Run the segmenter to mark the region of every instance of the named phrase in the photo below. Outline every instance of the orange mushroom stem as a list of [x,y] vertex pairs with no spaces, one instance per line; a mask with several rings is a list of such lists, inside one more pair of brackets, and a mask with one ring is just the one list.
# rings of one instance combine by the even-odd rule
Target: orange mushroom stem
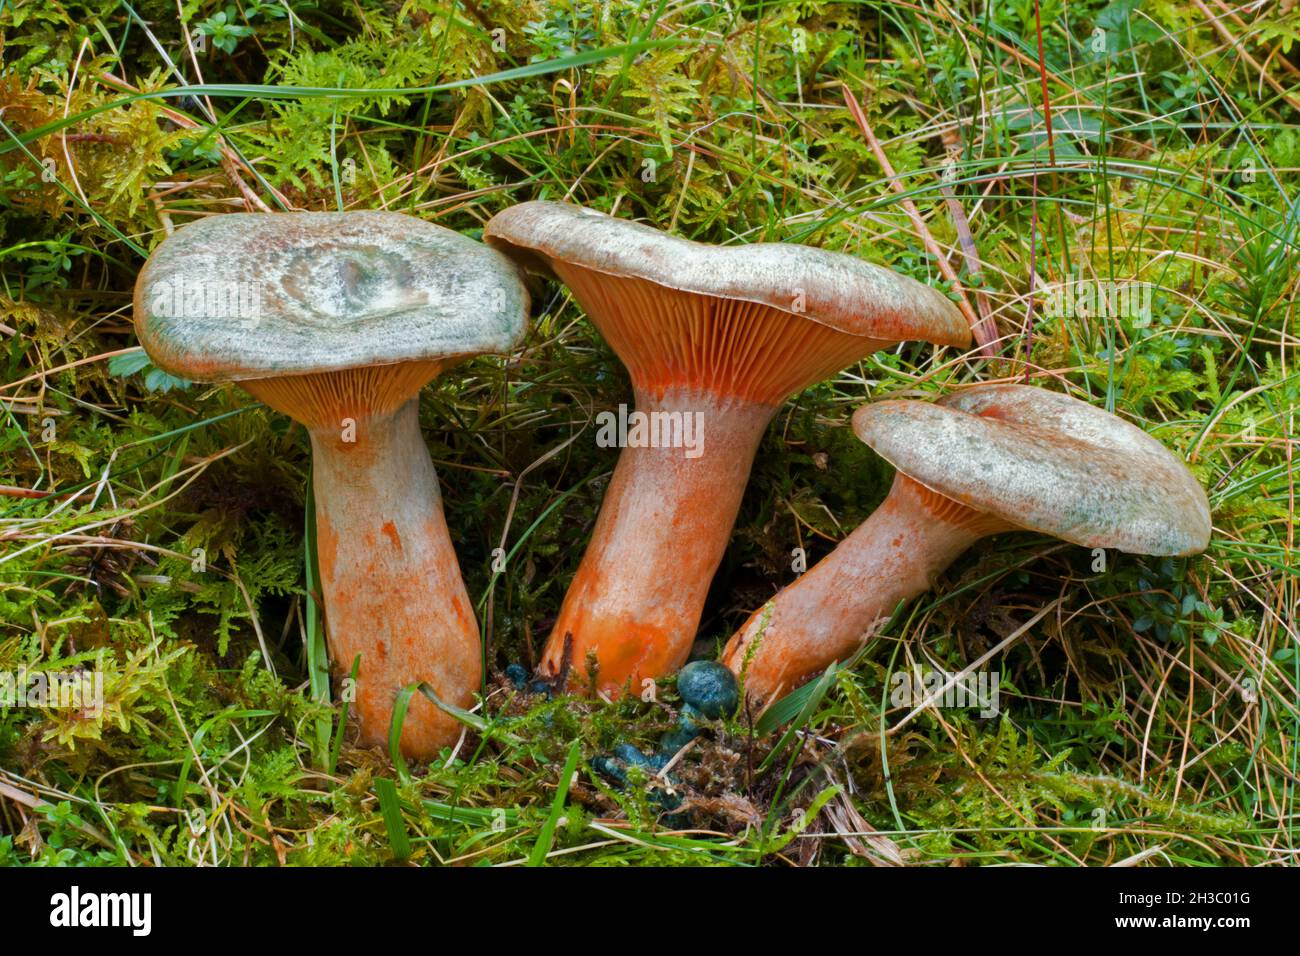
[[567,593],[540,666],[543,674],[558,675],[570,666],[587,675],[589,656],[597,660],[600,688],[614,693],[630,682],[635,692],[655,676],[673,672],[685,662],[713,575],[720,562],[738,512],[754,454],[775,409],[768,405],[716,396],[699,390],[676,388],[657,394],[636,389],[636,410],[647,415],[700,416],[701,455],[683,447],[631,446],[621,452],[584,557]]
[[[329,649],[336,680],[346,679],[356,658],[360,659],[352,708],[360,730],[360,745],[386,746],[396,695],[411,683],[424,682],[448,704],[470,708],[481,677],[480,634],[444,516],[438,479],[418,425],[418,398],[410,397],[393,410],[348,386],[346,373],[334,373],[334,389],[345,394],[325,412],[312,399],[326,375],[294,376],[241,382],[245,389],[272,407],[307,425],[311,443],[318,562]],[[461,729],[457,721],[422,695],[413,696],[403,723],[400,748],[407,757],[428,757],[456,739]],[[436,365],[410,362],[403,368],[419,372],[417,380],[433,376]],[[402,378],[403,366],[384,368],[382,372]]]
[[885,501],[825,558],[755,613],[727,643],[722,661],[744,680],[747,698],[759,706],[773,701],[832,664],[850,657],[874,629],[885,623],[898,605],[929,590],[946,568],[981,537],[1015,528],[1010,523],[985,515],[934,492],[899,472]]

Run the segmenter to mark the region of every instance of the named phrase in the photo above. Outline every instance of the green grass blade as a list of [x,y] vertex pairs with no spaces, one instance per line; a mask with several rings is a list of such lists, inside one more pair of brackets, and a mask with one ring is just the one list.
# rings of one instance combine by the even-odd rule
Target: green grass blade
[[543,865],[552,846],[555,830],[564,808],[570,783],[575,773],[580,754],[580,740],[574,740],[571,745],[557,786],[557,790],[547,819],[528,859],[528,866],[535,867]]
[[375,790],[390,845],[395,859],[400,862],[405,862],[410,858],[411,852],[410,840],[402,813],[401,803],[395,782],[391,778],[381,777],[375,780]]

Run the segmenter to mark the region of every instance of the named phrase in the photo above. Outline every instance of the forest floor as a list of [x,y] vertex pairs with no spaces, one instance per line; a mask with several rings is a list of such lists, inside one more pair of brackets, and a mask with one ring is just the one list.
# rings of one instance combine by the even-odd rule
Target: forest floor
[[[1168,0],[907,4],[356,0],[72,0],[0,6],[0,672],[94,670],[104,677],[103,709],[0,708],[0,864],[852,864],[1267,865],[1294,861],[1300,726],[1295,441],[1300,144],[1300,4]],[[678,806],[639,768],[622,785],[591,766],[620,742],[652,750],[681,707],[670,680],[654,700],[604,702],[524,694],[502,675],[509,664],[533,665],[582,553],[617,451],[596,447],[593,416],[632,401],[626,373],[561,285],[543,286],[526,343],[513,355],[468,362],[423,391],[420,420],[442,483],[447,518],[486,639],[485,695],[459,746],[428,766],[353,747],[323,671],[324,634],[313,597],[306,432],[235,387],[181,383],[150,365],[133,335],[131,290],[148,253],[177,226],[223,211],[393,209],[475,236],[495,212],[531,198],[566,199],[708,243],[792,241],[852,254],[941,288],[994,330],[990,356],[911,343],[868,358],[787,402],[766,434],[702,622],[700,653],[709,654],[794,574],[794,548],[818,561],[885,497],[892,471],[846,427],[854,408],[880,397],[930,398],[975,381],[1026,382],[1075,395],[1142,427],[1184,460],[1209,493],[1215,534],[1206,554],[1181,560],[1094,553],[1037,535],[1001,534],[975,546],[873,638],[856,660],[762,720],[714,720],[673,769]],[[987,667],[999,675],[1000,714],[895,705],[896,674],[960,670],[1005,641]]]

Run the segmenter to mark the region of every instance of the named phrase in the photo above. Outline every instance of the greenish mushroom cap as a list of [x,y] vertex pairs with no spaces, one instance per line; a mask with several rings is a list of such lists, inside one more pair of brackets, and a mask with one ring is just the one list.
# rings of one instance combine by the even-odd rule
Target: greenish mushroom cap
[[530,201],[508,208],[492,218],[484,229],[484,241],[516,258],[524,268],[539,274],[554,275],[553,260],[611,276],[636,278],[680,292],[759,304],[787,312],[851,335],[886,341],[920,340],[944,345],[966,346],[971,332],[957,307],[940,292],[910,278],[849,255],[791,243],[758,243],[730,246],[704,244],[673,236],[647,225],[618,218],[573,204],[549,201]]
[[526,330],[528,296],[515,266],[499,252],[458,233],[400,213],[369,212],[228,214],[210,217],[181,227],[155,249],[138,278],[134,297],[137,337],[156,365],[173,374],[199,381],[249,380],[337,371],[418,361],[438,361],[512,349]]
[[971,387],[932,403],[894,400],[864,405],[852,416],[855,433],[901,472],[946,497],[1025,529],[1046,533],[1085,547],[1115,548],[1125,552],[1156,555],[1186,555],[1204,551],[1212,530],[1207,494],[1181,461],[1151,436],[1115,416],[1069,396],[1030,386],[993,384]]

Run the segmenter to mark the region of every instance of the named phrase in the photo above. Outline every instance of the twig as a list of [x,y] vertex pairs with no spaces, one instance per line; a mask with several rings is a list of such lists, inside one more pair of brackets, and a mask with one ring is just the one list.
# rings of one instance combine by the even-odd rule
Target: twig
[[[981,354],[987,356],[995,355],[992,344],[997,335],[991,336],[971,305],[956,273],[930,232],[914,203],[909,198],[902,198],[901,205],[911,220],[927,251],[936,259],[939,270],[952,285],[959,297],[957,304],[970,325]],[[905,193],[905,189],[875,136],[861,107],[846,84],[841,84],[844,100],[890,183],[892,190],[898,194]]]

